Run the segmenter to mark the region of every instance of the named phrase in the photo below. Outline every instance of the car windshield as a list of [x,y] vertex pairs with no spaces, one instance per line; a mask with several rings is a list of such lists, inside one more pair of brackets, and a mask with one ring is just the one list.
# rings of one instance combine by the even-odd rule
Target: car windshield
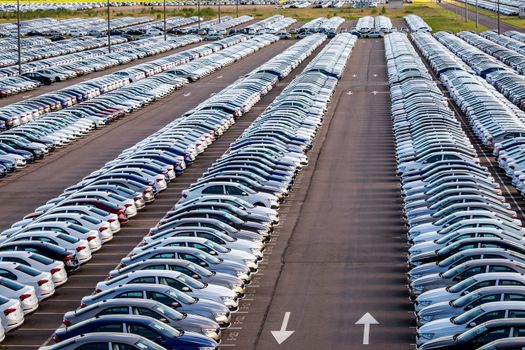
[[442,260],[438,263],[438,266],[443,267],[449,266],[458,260],[463,257],[463,253],[461,251],[460,253],[454,254]]
[[478,299],[480,296],[480,294],[475,292],[473,292],[459,298],[452,302],[452,305],[455,307],[463,307]]
[[153,322],[149,323],[149,327],[157,331],[161,334],[165,336],[170,336],[171,338],[175,337],[179,337],[181,334],[179,331],[171,327],[160,322],[159,321],[155,322],[151,321]]
[[489,330],[487,327],[479,326],[466,331],[457,337],[458,343],[466,344],[467,343],[471,340],[484,333],[488,331]]
[[177,278],[177,280],[188,285],[193,288],[200,289],[204,288],[205,286],[204,284],[192,278],[181,273]]
[[79,225],[75,224],[70,224],[72,225],[68,226],[79,232],[83,233],[87,233],[90,231],[85,228]]
[[451,319],[452,323],[457,324],[465,324],[484,313],[484,311],[481,307],[477,307],[464,313]]
[[156,311],[170,319],[177,319],[179,320],[184,318],[183,314],[165,306],[163,304],[159,304],[152,307],[152,309]]
[[169,296],[177,300],[182,303],[187,304],[192,304],[196,303],[197,300],[189,295],[174,289],[170,289],[165,293]]
[[475,279],[471,277],[452,286],[447,289],[448,291],[452,293],[456,293],[460,292],[471,285],[475,282]]

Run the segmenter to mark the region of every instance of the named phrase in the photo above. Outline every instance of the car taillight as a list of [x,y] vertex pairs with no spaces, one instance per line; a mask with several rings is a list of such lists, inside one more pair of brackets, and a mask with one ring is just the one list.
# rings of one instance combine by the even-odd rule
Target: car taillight
[[99,293],[103,291],[102,290],[97,288],[95,291],[95,293]]
[[61,268],[57,267],[52,269],[49,271],[53,274],[54,274],[61,271]]
[[138,201],[142,199],[142,197],[141,196],[137,196],[133,198],[135,199],[133,200]]
[[86,247],[84,246],[80,246],[76,248],[76,251],[79,252],[84,249],[86,249]]
[[63,324],[68,327],[71,326],[71,322],[69,320],[65,319],[63,319]]
[[66,262],[64,263],[68,262],[73,259],[73,255],[68,255],[63,258],[63,262]]
[[126,208],[130,207],[133,205],[128,203],[123,206]]
[[156,181],[159,182],[163,181],[165,179],[161,178],[157,178]]
[[124,268],[126,265],[127,264],[121,263],[117,266],[117,270],[120,269]]
[[5,317],[6,316],[7,316],[12,313],[16,311],[18,309],[14,308],[8,308],[4,310]]
[[183,198],[187,198],[187,194],[184,194],[183,192],[182,196]]
[[111,223],[117,220],[112,218],[111,218],[107,220],[109,221],[107,222]]
[[20,294],[19,299],[22,301],[26,299],[31,297],[32,295],[30,293],[26,293],[21,295]]
[[53,339],[55,343],[59,343],[61,340],[58,336],[54,335],[53,338]]
[[[99,232],[102,232],[108,229],[108,227],[101,226],[103,227],[99,227]],[[93,239],[97,238],[94,236],[90,236],[92,237],[88,237],[88,241],[91,239],[89,238]]]
[[41,286],[49,281],[46,279],[42,279],[40,280],[36,283],[40,286]]

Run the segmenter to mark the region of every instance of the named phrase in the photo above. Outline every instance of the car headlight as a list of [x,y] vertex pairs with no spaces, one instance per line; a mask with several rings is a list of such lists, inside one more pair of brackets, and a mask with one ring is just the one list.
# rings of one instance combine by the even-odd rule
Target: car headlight
[[234,298],[229,296],[224,296],[220,298],[225,302],[234,302]]
[[436,334],[432,333],[422,333],[421,335],[420,333],[420,338],[423,339],[430,340],[435,337],[433,336]]
[[433,320],[435,318],[432,316],[422,316],[424,317],[419,317],[420,320],[424,322],[429,322]]
[[217,333],[215,329],[203,329],[203,333],[206,335],[210,337],[214,337],[217,336]]
[[260,250],[256,248],[252,248],[250,249],[251,253],[255,255],[260,253]]

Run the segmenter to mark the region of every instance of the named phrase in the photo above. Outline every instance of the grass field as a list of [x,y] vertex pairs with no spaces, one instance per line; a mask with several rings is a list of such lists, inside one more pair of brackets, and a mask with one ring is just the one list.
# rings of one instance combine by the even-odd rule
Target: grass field
[[[383,15],[388,16],[392,19],[402,19],[405,15],[413,13],[422,17],[435,31],[446,30],[453,32],[464,30],[476,30],[474,21],[465,22],[461,16],[442,8],[435,3],[424,0],[414,0],[413,4],[405,4],[403,9],[384,8],[364,9],[343,8],[335,9],[316,9],[312,8],[298,9],[277,9],[273,6],[240,6],[239,15],[249,15],[257,19],[265,18],[275,14],[280,14],[291,17],[303,22],[321,16],[330,17],[338,15],[348,20],[355,20],[366,15]],[[45,17],[61,18],[105,16],[104,9],[94,9],[82,11],[41,11],[22,13],[22,19],[29,19]],[[111,10],[112,17],[133,16],[150,16],[158,19],[162,18],[162,11],[161,7],[145,6],[133,6],[131,7],[119,7]],[[167,16],[192,16],[197,14],[196,9],[191,7],[169,7]],[[204,7],[201,11],[201,16],[207,19],[217,16],[216,8]],[[14,13],[0,13],[0,22],[10,22],[15,20]],[[235,16],[235,6],[222,6],[221,14]],[[487,30],[487,27],[480,26],[477,31]],[[0,3],[13,3],[13,1],[0,0]],[[49,0],[53,2],[63,2],[67,0]],[[20,1],[29,3],[32,1],[22,0]]]

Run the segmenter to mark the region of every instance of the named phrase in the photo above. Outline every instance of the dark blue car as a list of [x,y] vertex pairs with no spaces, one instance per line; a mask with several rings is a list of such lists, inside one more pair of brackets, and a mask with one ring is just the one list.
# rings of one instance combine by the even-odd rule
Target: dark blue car
[[206,336],[196,333],[179,331],[164,323],[148,316],[130,315],[98,316],[70,327],[58,329],[53,336],[54,342],[59,342],[82,334],[98,332],[127,333],[137,334],[155,342],[167,349],[180,350],[198,350],[201,348],[218,349],[218,343]]

